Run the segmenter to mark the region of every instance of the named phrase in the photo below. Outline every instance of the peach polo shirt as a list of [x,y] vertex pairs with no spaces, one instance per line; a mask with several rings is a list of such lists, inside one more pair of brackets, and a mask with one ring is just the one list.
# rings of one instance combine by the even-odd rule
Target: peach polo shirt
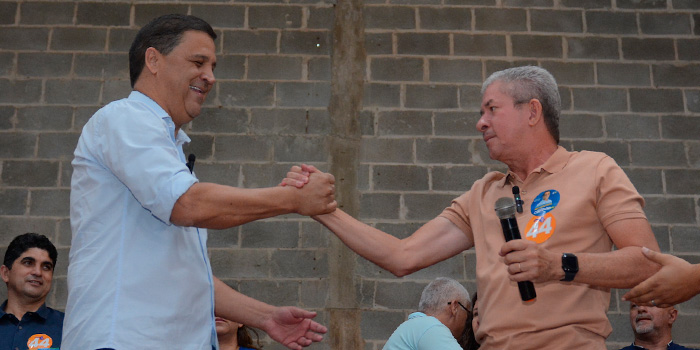
[[539,168],[530,173],[524,182],[512,173],[492,172],[475,182],[470,190],[454,200],[451,205],[440,214],[455,224],[467,235],[472,236],[476,253],[476,268],[480,313],[480,326],[477,336],[484,350],[499,349],[606,349],[605,340],[612,330],[606,314],[610,300],[610,289],[571,282],[553,281],[535,284],[537,300],[526,304],[521,301],[516,282],[509,281],[505,263],[498,253],[505,240],[493,206],[499,197],[512,197],[512,186],[519,185],[524,202],[523,213],[515,214],[522,238],[532,240],[557,253],[610,252],[613,244],[605,229],[615,221],[636,218],[646,218],[643,209],[644,201],[623,171],[612,158],[602,153],[585,151],[569,152],[559,145],[556,152]]

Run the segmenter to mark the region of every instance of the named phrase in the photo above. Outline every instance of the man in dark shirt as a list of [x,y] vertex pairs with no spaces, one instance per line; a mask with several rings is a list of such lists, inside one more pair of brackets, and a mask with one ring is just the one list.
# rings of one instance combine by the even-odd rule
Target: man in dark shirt
[[47,237],[34,233],[26,233],[14,238],[8,247],[4,257],[3,264],[0,268],[0,274],[7,287],[7,294],[8,298],[0,307],[0,349],[60,349],[64,313],[50,308],[44,304],[51,287],[54,269],[57,257],[57,250]]
[[634,303],[630,303],[630,323],[635,336],[634,342],[630,345],[620,350],[695,350],[675,344],[672,340],[672,326],[677,317],[678,312],[673,306],[665,307],[642,306]]

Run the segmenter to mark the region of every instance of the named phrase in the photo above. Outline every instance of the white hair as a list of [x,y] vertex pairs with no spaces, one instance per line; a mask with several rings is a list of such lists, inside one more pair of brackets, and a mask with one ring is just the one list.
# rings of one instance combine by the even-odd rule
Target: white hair
[[548,130],[558,144],[559,142],[559,118],[561,111],[561,99],[556,81],[552,75],[546,70],[540,67],[534,66],[524,66],[506,69],[496,72],[490,75],[483,83],[481,91],[482,95],[489,86],[498,80],[509,85],[501,91],[512,98],[516,104],[527,102],[533,99],[537,99],[541,104],[545,122]]
[[471,300],[468,292],[462,284],[453,279],[444,277],[438,277],[425,287],[422,293],[418,308],[419,311],[428,314],[435,314],[444,308],[447,303],[453,300],[465,300],[471,305]]

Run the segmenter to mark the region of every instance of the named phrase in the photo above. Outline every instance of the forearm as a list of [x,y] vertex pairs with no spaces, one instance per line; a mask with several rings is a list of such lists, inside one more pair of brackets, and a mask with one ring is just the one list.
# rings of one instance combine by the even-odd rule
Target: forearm
[[[641,252],[641,247],[630,246],[606,253],[584,253],[576,254],[579,261],[579,270],[573,282],[589,284],[600,287],[624,289],[633,287],[655,273],[659,270],[659,265],[645,258]],[[564,275],[562,269],[561,274],[562,279]]]
[[221,229],[236,226],[256,220],[294,212],[299,195],[298,190],[292,187],[277,187],[254,189],[245,189],[209,183],[196,183],[176,202],[171,215],[171,222],[180,226],[194,226],[204,228]]
[[409,274],[454,256],[473,246],[471,240],[455,225],[447,219],[440,217],[434,219],[425,224],[410,236],[404,239],[400,239],[360,222],[342,211],[338,210],[330,214],[313,217],[326,226],[353,251],[399,277]]
[[242,294],[236,291],[214,276],[215,300],[215,315],[256,328],[263,329],[263,323],[272,313],[274,306],[259,301]]
[[402,276],[406,274],[407,270],[400,262],[400,260],[394,257],[401,246],[401,240],[357,220],[338,208],[334,213],[326,214],[312,217],[330,230],[346,245],[357,254],[398,276]]

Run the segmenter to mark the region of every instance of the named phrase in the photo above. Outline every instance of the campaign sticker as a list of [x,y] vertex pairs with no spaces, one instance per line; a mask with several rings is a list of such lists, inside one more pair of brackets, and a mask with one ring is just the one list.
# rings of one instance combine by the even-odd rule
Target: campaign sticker
[[53,342],[51,337],[45,334],[34,334],[27,340],[27,345],[30,350],[39,349],[47,349],[51,348]]
[[531,207],[531,211],[533,215],[537,216],[541,216],[549,212],[555,208],[558,204],[560,200],[560,195],[558,191],[552,189],[541,192],[533,201]]
[[536,216],[531,218],[526,227],[526,233],[524,238],[531,241],[538,243],[542,243],[549,239],[555,231],[556,227],[556,221],[554,217],[551,213],[547,213],[542,216]]

